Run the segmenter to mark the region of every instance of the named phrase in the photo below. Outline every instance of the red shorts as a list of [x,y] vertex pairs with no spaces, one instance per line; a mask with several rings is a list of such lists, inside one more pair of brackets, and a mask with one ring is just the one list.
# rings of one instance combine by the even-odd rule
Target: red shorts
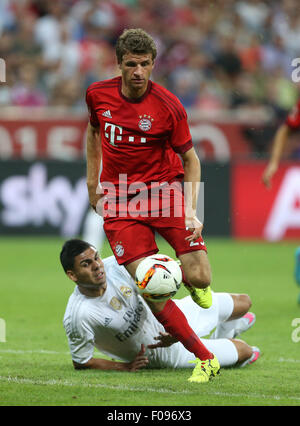
[[194,251],[203,250],[207,251],[204,241],[201,237],[194,242],[190,243],[184,239],[192,233],[186,229],[184,221],[179,221],[177,217],[177,222],[176,226],[170,226],[170,218],[164,223],[163,218],[150,218],[138,220],[139,219],[121,219],[117,218],[106,220],[104,224],[104,229],[113,252],[119,264],[126,265],[138,259],[157,253],[158,249],[155,239],[155,230],[164,238],[165,238],[175,251],[177,257],[180,255]]
[[175,251],[177,257],[180,255],[191,252],[201,250],[207,251],[204,241],[201,237],[192,243],[184,239],[192,233],[186,229],[184,214],[180,217],[139,217],[135,218],[129,217],[124,217],[106,218],[104,222],[104,230],[114,254],[119,264],[126,265],[138,259],[157,253],[158,249],[155,239],[155,232],[157,232],[170,244]]

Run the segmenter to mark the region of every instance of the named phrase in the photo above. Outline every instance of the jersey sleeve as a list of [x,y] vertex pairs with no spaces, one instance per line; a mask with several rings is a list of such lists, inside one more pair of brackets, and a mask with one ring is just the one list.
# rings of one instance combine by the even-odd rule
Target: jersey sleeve
[[285,124],[290,128],[294,130],[300,129],[300,101],[298,101],[298,102],[292,110],[286,119]]
[[185,111],[184,111],[180,117],[180,119],[176,119],[172,133],[170,142],[173,149],[177,154],[182,154],[186,152],[193,147],[192,139],[189,128]]
[[72,331],[65,323],[65,328],[68,340],[72,360],[80,364],[84,364],[90,360],[93,356],[94,350],[94,335],[88,324],[82,320],[75,330],[73,327]]
[[93,98],[91,90],[91,88],[89,87],[86,92],[86,102],[88,110],[89,117],[89,121],[92,126],[96,128],[99,127],[100,124],[96,113],[94,109],[93,102]]

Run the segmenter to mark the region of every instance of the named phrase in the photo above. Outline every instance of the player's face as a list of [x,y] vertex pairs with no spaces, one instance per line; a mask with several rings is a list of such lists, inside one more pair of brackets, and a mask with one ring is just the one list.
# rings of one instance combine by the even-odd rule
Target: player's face
[[131,53],[126,53],[123,57],[120,65],[119,66],[121,70],[122,74],[122,91],[124,95],[130,98],[133,97],[139,97],[143,95],[147,88],[149,79],[154,65],[152,58],[152,53],[139,55]]
[[95,288],[103,287],[106,283],[106,277],[103,262],[99,256],[97,251],[92,247],[91,247],[75,257],[74,262],[73,275],[72,279],[79,285],[87,285],[91,287],[95,286]]

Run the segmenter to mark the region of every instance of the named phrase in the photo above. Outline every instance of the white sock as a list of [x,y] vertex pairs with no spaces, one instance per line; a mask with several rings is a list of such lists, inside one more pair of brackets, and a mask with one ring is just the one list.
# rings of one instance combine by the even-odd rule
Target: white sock
[[228,338],[233,338],[235,333],[235,330],[237,327],[240,319],[234,319],[236,320],[231,320],[223,322],[219,324],[218,325],[215,330],[210,337],[211,339]]
[[83,240],[91,244],[95,247],[100,251],[104,243],[106,237],[105,233],[103,229],[103,222],[104,224],[103,218],[91,209],[90,209],[87,214],[84,224],[83,231]]
[[227,367],[232,366],[236,364],[238,360],[238,353],[236,347],[232,341],[228,339],[201,339],[201,340],[208,350],[212,352],[217,358],[219,362],[221,367]]

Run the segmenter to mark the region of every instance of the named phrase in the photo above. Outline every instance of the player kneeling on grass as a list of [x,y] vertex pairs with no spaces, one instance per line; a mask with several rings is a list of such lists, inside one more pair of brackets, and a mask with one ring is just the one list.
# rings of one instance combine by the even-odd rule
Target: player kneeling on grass
[[[63,322],[68,339],[74,367],[78,369],[87,368],[105,370],[136,371],[143,367],[164,368],[191,368],[196,357],[164,330],[145,301],[138,293],[134,280],[123,266],[119,266],[113,256],[101,260],[95,248],[86,242],[79,240],[69,240],[64,244],[60,256],[61,263],[68,277],[78,285],[69,299]],[[201,339],[209,350],[214,353],[223,367],[232,366],[238,364],[242,366],[253,363],[260,355],[259,349],[234,338],[239,334],[249,329],[255,323],[255,315],[248,312],[251,302],[247,295],[220,293],[213,293],[213,303],[209,309],[200,308],[190,296],[174,301],[184,314],[197,336],[205,336],[215,329],[210,339]],[[101,353],[124,362],[114,361],[93,357],[95,346]],[[198,363],[194,370],[202,367]]]

